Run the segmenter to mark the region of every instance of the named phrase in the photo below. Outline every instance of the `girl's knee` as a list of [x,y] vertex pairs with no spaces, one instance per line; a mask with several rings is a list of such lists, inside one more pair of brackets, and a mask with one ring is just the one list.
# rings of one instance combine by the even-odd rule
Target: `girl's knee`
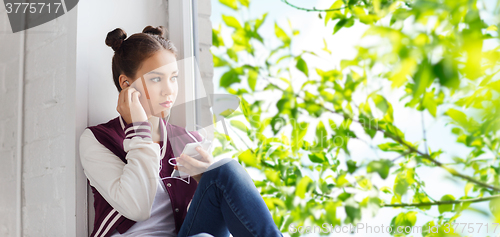
[[230,159],[222,165],[220,166],[221,172],[228,174],[238,174],[242,172],[244,172],[246,173],[245,169],[242,167],[238,161],[234,159]]
[[208,168],[208,172],[211,173],[210,176],[221,181],[226,182],[236,182],[240,183],[244,182],[253,184],[253,182],[249,175],[246,171],[240,164],[237,160],[230,158],[224,158],[214,163]]
[[221,166],[220,165],[219,176],[220,177],[225,180],[231,182],[235,182],[252,184],[253,186],[253,182],[251,178],[247,172],[241,165],[237,160],[231,159],[232,160],[228,162]]
[[235,172],[239,172],[244,171],[244,168],[239,164],[237,160],[230,158],[224,158],[220,160],[219,160],[208,167],[207,171],[215,170],[217,172],[230,173]]

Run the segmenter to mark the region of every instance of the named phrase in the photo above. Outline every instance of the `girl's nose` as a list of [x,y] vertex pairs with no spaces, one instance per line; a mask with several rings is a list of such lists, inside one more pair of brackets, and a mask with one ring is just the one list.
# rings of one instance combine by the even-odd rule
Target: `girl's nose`
[[172,85],[171,85],[167,83],[166,85],[163,85],[161,93],[163,95],[167,95],[172,94],[172,89],[173,89]]

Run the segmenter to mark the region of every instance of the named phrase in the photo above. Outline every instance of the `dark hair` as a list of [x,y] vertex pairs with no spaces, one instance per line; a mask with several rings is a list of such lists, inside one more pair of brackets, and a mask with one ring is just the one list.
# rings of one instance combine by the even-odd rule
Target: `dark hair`
[[106,45],[112,48],[115,52],[112,59],[112,70],[114,83],[120,93],[122,89],[119,84],[119,76],[123,74],[132,79],[135,80],[137,70],[142,65],[143,61],[150,57],[158,51],[163,49],[167,49],[177,57],[177,50],[171,41],[162,37],[166,31],[165,28],[161,26],[157,27],[148,26],[143,29],[142,33],[136,33],[127,38],[126,32],[122,29],[118,28],[108,33],[105,41]]

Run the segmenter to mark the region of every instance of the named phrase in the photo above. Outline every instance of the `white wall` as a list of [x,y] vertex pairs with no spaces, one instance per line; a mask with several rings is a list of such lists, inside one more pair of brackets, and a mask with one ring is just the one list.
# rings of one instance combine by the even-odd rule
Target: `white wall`
[[[118,93],[112,81],[111,62],[113,50],[104,44],[106,33],[120,26],[130,35],[141,31],[147,25],[168,27],[167,0],[136,1],[131,0],[111,1],[81,0],[75,9],[56,19],[31,29],[13,34],[10,27],[4,5],[0,6],[0,160],[0,237],[21,236],[88,236],[88,229],[92,229],[93,217],[87,210],[93,211],[92,200],[87,200],[87,182],[79,161],[78,140],[85,127],[105,122],[117,116],[116,105]],[[208,50],[211,44],[210,7],[210,0],[198,0],[200,21],[199,34],[201,55],[200,66],[203,80],[212,80],[212,58]]]
[[0,236],[76,236],[75,215],[76,205],[75,182],[75,95],[76,59],[76,11],[72,11],[52,21],[34,28],[13,34],[10,28],[4,6],[2,3],[0,9],[0,158],[0,188]]
[[17,225],[19,220],[20,208],[18,201],[20,198],[20,187],[21,183],[18,177],[20,170],[18,170],[18,159],[20,155],[20,148],[22,136],[19,133],[19,128],[22,124],[22,115],[19,110],[23,103],[19,99],[19,90],[22,86],[22,56],[20,53],[23,49],[24,31],[13,35],[8,22],[8,18],[3,6],[0,6],[0,103],[0,144],[0,161],[2,164],[0,167],[0,186],[4,190],[0,196],[0,232],[0,236],[16,236],[18,232]]

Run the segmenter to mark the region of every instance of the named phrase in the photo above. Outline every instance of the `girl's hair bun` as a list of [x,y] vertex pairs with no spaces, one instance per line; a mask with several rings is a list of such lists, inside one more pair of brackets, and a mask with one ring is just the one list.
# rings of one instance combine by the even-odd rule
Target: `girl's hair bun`
[[143,29],[142,33],[146,33],[161,36],[159,37],[163,37],[166,31],[166,29],[162,26],[156,27],[148,26]]
[[105,41],[106,45],[112,48],[115,52],[118,51],[121,45],[125,39],[126,39],[127,35],[125,31],[119,28],[116,28],[116,29],[108,33]]

